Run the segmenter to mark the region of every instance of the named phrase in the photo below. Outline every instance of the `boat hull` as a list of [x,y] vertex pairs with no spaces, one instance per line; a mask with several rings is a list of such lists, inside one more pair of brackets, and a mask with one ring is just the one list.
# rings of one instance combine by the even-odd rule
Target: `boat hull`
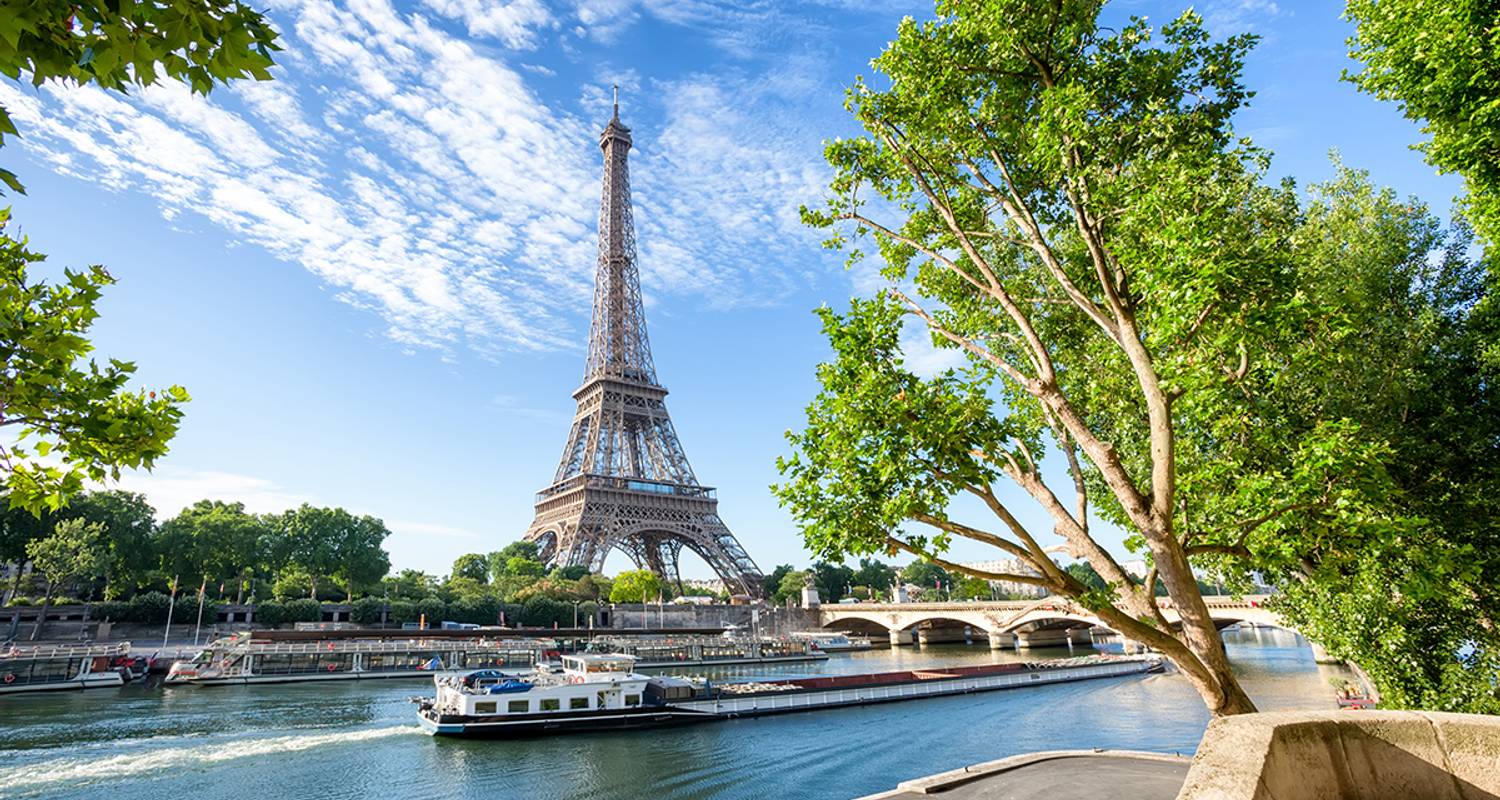
[[465,716],[438,714],[427,708],[419,712],[418,721],[423,730],[431,735],[473,738],[514,738],[571,733],[649,729],[712,721],[719,718],[712,714],[678,709],[670,706],[643,706],[629,709],[607,709],[561,715],[555,714],[516,715],[503,718]]
[[33,683],[20,683],[0,684],[0,695],[52,691],[74,691],[95,688],[112,688],[122,686],[127,682],[119,672],[103,672],[101,673],[91,673],[82,677],[69,680]]
[[[417,712],[424,731],[436,736],[496,738],[547,735],[578,732],[659,727],[736,718],[800,712],[1072,682],[1161,672],[1164,666],[1158,660],[1130,659],[1092,664],[974,673],[944,677],[927,677],[826,688],[800,688],[795,690],[668,701],[634,708],[598,710],[585,712],[494,716],[465,716],[440,714],[426,704]],[[871,676],[838,676],[827,680],[880,676]]]

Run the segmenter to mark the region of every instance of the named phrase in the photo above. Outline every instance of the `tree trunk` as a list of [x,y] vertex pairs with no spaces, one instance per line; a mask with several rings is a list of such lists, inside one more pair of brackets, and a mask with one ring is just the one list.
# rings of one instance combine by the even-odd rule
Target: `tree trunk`
[[55,587],[55,582],[49,580],[44,595],[44,602],[39,613],[29,638],[30,641],[35,641],[38,637],[40,631],[45,622],[47,613],[50,609],[50,604]]
[[[1148,536],[1148,542],[1161,579],[1180,618],[1180,639],[1200,664],[1205,674],[1201,682],[1194,683],[1214,716],[1255,712],[1255,706],[1238,682],[1230,667],[1221,637],[1198,587],[1197,582],[1186,555],[1173,539],[1169,544]],[[1167,533],[1164,538],[1171,539],[1171,534]]]
[[310,576],[310,585],[311,585],[309,597],[315,600],[317,599],[317,576]]

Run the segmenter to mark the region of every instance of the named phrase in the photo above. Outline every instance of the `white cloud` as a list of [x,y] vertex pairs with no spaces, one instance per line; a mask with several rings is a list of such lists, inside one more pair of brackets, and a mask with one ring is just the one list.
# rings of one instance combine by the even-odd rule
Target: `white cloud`
[[949,369],[959,369],[967,363],[964,354],[956,348],[938,347],[933,342],[931,334],[924,323],[919,319],[909,317],[904,320],[899,342],[903,362],[906,368],[919,377],[932,378]]
[[[287,48],[275,82],[234,84],[204,99],[171,82],[124,97],[90,88],[45,86],[40,92],[3,81],[0,98],[27,134],[20,142],[57,171],[116,190],[149,194],[173,224],[198,214],[244,242],[315,273],[337,299],[380,316],[387,337],[405,348],[439,351],[572,350],[581,347],[592,286],[600,163],[594,140],[608,110],[607,83],[620,82],[627,119],[638,119],[633,173],[644,288],[653,303],[666,295],[703,298],[710,307],[774,303],[811,279],[805,266],[819,239],[797,222],[796,206],[819,196],[828,176],[818,156],[821,131],[811,126],[804,105],[809,63],[786,63],[767,75],[700,75],[676,81],[651,80],[630,69],[603,67],[603,80],[585,88],[577,111],[544,100],[527,82],[548,67],[515,64],[385,0],[278,0],[272,8]],[[512,47],[531,47],[556,23],[535,0],[425,0],[425,7]],[[649,11],[686,25],[740,24],[767,9],[694,2],[656,3]],[[624,5],[593,1],[577,8],[579,17],[618,19]]]
[[533,49],[536,45],[536,33],[538,29],[556,27],[557,23],[545,6],[536,0],[513,0],[509,2],[494,0],[423,0],[423,5],[441,14],[462,20],[471,35],[496,38],[513,49]]
[[307,496],[285,488],[268,479],[220,471],[163,468],[153,472],[137,471],[124,474],[118,482],[107,488],[118,488],[144,495],[155,510],[159,519],[166,519],[177,515],[182,510],[201,500],[214,500],[244,503],[246,510],[252,513],[278,513],[313,500]]

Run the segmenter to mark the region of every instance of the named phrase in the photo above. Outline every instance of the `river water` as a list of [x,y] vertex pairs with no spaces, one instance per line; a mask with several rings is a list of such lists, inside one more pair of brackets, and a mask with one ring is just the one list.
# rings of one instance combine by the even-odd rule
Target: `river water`
[[[1209,717],[1183,677],[1169,673],[624,733],[503,741],[436,739],[418,732],[409,695],[430,692],[430,685],[413,681],[158,689],[139,687],[0,699],[0,798],[22,798],[317,800],[321,798],[675,798],[850,798],[890,788],[901,780],[1033,750],[1099,747],[1192,753]],[[1345,676],[1342,669],[1316,666],[1305,640],[1287,631],[1260,629],[1225,632],[1228,653],[1248,692],[1262,709],[1333,708],[1332,678]],[[933,665],[1018,660],[1016,653],[992,653],[982,644],[904,648],[834,656],[824,663],[737,669],[744,676],[880,671]],[[1059,651],[1029,651],[1025,659],[1070,655]]]

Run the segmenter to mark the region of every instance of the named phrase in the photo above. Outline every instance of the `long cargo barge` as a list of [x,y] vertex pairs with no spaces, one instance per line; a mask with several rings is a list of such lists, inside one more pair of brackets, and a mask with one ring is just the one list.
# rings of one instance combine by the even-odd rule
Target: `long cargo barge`
[[1158,672],[1164,668],[1161,658],[1096,656],[1054,662],[1001,664],[723,684],[650,676],[635,672],[635,659],[623,654],[583,654],[563,657],[563,668],[520,675],[488,671],[438,676],[435,697],[417,699],[419,725],[432,735],[476,737],[510,737],[557,733],[653,727],[917,699]]

